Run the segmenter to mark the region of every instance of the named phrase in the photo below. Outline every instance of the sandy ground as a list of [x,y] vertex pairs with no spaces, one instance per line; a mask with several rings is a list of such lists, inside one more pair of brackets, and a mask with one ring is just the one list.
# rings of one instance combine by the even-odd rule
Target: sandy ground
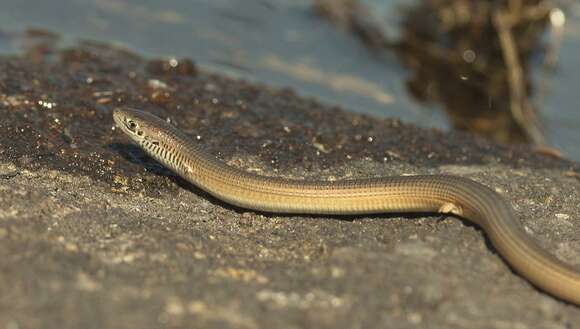
[[488,242],[483,231],[457,218],[438,215],[397,215],[348,217],[284,216],[257,213],[228,206],[191,186],[151,160],[113,128],[111,110],[118,106],[136,107],[159,114],[207,144],[208,150],[232,165],[263,174],[329,179],[427,173],[446,173],[469,177],[495,189],[512,202],[528,233],[554,255],[580,269],[580,164],[547,156],[527,148],[497,145],[462,134],[420,129],[394,120],[376,119],[328,107],[285,90],[276,90],[197,71],[194,62],[146,60],[128,52],[97,44],[86,44],[64,51],[48,49],[0,60],[0,328],[503,328],[580,328],[580,310],[537,290],[511,270]]

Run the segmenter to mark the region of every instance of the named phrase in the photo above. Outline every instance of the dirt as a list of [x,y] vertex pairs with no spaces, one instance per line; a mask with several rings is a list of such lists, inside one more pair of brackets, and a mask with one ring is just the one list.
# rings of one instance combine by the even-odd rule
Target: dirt
[[87,42],[69,49],[38,48],[23,55],[0,57],[0,311],[0,327],[7,328],[535,328],[580,328],[580,309],[537,290],[505,264],[479,228],[457,218],[439,215],[321,216],[284,216],[257,213],[225,205],[175,176],[148,157],[114,129],[111,114],[114,107],[127,106],[152,111],[205,143],[209,151],[232,165],[266,175],[331,179],[407,174],[455,174],[471,178],[499,191],[512,203],[528,233],[551,253],[580,270],[580,164],[520,146],[503,146],[464,134],[423,129],[392,119],[379,119],[332,108],[285,90],[278,90],[205,72],[188,59],[145,59],[131,52],[106,45]]

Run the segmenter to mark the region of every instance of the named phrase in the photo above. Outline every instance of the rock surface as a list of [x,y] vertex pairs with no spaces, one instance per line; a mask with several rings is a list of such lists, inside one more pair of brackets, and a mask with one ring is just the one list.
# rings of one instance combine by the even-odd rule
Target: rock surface
[[450,216],[398,215],[341,217],[265,215],[229,206],[191,186],[150,159],[113,128],[111,113],[119,105],[148,110],[167,119],[207,145],[208,150],[232,165],[266,175],[336,179],[385,175],[446,173],[469,177],[497,190],[513,204],[527,232],[545,248],[580,271],[580,164],[539,154],[527,148],[497,145],[462,134],[421,129],[393,120],[378,119],[346,112],[298,97],[292,91],[272,89],[201,72],[188,60],[146,60],[129,52],[94,43],[86,43],[71,49],[0,58],[0,328],[441,328],[580,328],[580,308],[557,300],[537,290],[510,269],[489,243],[482,229]]

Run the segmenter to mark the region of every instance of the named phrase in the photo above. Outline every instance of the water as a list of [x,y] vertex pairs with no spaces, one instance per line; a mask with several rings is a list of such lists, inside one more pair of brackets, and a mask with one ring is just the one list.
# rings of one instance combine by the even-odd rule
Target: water
[[[404,121],[422,126],[447,129],[449,125],[442,111],[421,105],[409,96],[405,88],[406,71],[393,55],[372,53],[353,36],[338,29],[315,15],[311,8],[311,1],[303,0],[164,0],[57,0],[45,1],[23,0],[3,0],[0,4],[0,31],[19,31],[31,27],[46,29],[60,34],[66,43],[81,39],[99,40],[125,46],[147,56],[157,57],[162,56],[190,57],[201,67],[235,77],[281,87],[291,87],[301,95],[314,97],[328,104],[340,106],[348,110],[365,113],[380,117],[397,117]],[[576,110],[578,102],[575,96],[580,77],[580,6],[576,5],[567,15],[569,32],[563,40],[557,72],[548,74],[536,72],[543,88],[535,101],[540,105],[549,142],[571,158],[580,160],[580,117]],[[9,44],[0,34],[0,51],[15,52],[19,45]],[[388,33],[397,33],[396,24],[390,24]]]

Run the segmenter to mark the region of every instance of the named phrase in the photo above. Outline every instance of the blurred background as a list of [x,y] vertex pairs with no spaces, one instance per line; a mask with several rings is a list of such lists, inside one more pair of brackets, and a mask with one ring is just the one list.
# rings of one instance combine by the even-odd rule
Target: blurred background
[[293,88],[299,95],[315,98],[329,104],[379,117],[397,117],[406,122],[425,127],[466,130],[500,142],[534,145],[537,152],[580,160],[580,117],[578,96],[580,88],[580,3],[574,1],[508,0],[387,0],[50,0],[1,0],[0,5],[0,53],[16,54],[49,42],[65,47],[84,40],[96,40],[123,47],[148,57],[190,58],[206,70],[272,86]]

